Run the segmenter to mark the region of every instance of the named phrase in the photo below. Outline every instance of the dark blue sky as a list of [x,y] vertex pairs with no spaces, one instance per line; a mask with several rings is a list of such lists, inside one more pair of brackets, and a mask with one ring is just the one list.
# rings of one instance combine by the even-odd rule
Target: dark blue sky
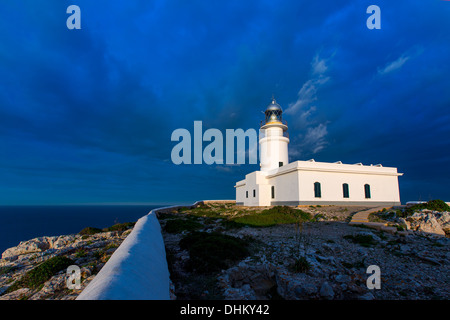
[[[450,198],[450,2],[437,0],[355,1],[251,1],[174,1],[8,0],[0,3],[0,204],[123,203],[182,203],[205,199],[234,199],[234,184],[248,173],[258,169],[258,165],[174,165],[171,161],[171,133],[178,128],[185,128],[192,132],[194,120],[203,120],[203,128],[257,129],[273,93],[284,110],[290,133],[290,160],[341,161],[345,163],[381,164],[396,167],[405,175],[399,179],[402,201]],[[373,3],[381,7],[381,30],[368,30],[366,8]],[[81,30],[67,30],[67,6],[75,4],[81,8]]]

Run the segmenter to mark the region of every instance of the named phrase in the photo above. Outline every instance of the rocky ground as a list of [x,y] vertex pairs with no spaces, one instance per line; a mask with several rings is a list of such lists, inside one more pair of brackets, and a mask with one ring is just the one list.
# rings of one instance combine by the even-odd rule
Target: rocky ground
[[[252,247],[251,254],[239,262],[216,273],[201,274],[186,268],[189,257],[189,251],[180,249],[178,242],[190,232],[186,231],[178,233],[164,232],[167,251],[170,255],[171,276],[175,287],[175,295],[180,299],[360,299],[368,300],[379,299],[383,300],[402,299],[449,299],[450,295],[449,281],[450,277],[450,239],[443,236],[418,231],[410,232],[406,235],[394,234],[359,226],[352,226],[347,223],[353,213],[367,208],[328,206],[324,207],[303,207],[302,210],[311,212],[317,218],[310,222],[303,222],[300,231],[297,224],[287,224],[261,228],[247,227],[230,228],[219,219],[214,220],[207,216],[203,217],[197,213],[196,222],[203,226],[196,231],[210,232],[218,232],[243,239],[251,239]],[[366,281],[371,274],[366,273],[370,265],[379,266],[381,273],[381,289],[368,289]],[[221,214],[231,216],[241,214],[232,206],[225,210],[209,205],[211,210]],[[304,257],[309,267],[305,270],[299,271],[293,267],[299,257]],[[186,218],[187,212],[173,213],[169,220],[178,217]],[[163,230],[167,220],[161,219]],[[441,212],[435,215],[442,216]]]
[[[450,256],[448,232],[450,225],[450,213],[421,210],[406,218],[397,217],[394,210],[373,214],[372,219],[410,230],[405,233],[391,233],[348,224],[353,214],[368,208],[363,207],[313,206],[294,208],[309,213],[312,218],[306,222],[257,227],[242,223],[242,216],[262,214],[266,208],[243,208],[230,203],[220,203],[208,202],[197,208],[186,208],[158,213],[165,243],[174,299],[341,299],[387,300],[398,299],[450,299]],[[22,242],[17,246],[4,251],[0,260],[0,300],[75,299],[94,277],[121,243],[131,231],[130,226],[128,230],[102,232],[97,230],[91,234],[80,234],[55,237],[42,237]],[[199,266],[193,267],[192,251],[182,243],[195,232],[223,235],[242,240],[248,250],[241,258],[242,251],[237,250],[216,270],[198,271]],[[26,285],[23,279],[31,279],[30,272],[57,257],[64,257],[81,268],[82,286],[80,290],[69,290],[66,285],[67,277],[65,268],[46,276],[39,284]],[[369,290],[366,282],[369,276],[366,269],[372,265],[379,266],[381,273],[381,288]],[[224,241],[223,251],[227,250]]]
[[[41,237],[22,242],[17,246],[4,251],[0,263],[0,300],[40,300],[44,299],[57,300],[74,300],[101,269],[116,249],[132,230],[124,230],[103,232],[87,235],[78,234],[47,237]],[[71,290],[67,288],[68,275],[66,274],[67,266],[72,264],[81,267],[81,288]],[[37,270],[38,266],[42,266],[45,261],[51,266],[30,277],[32,270]],[[63,258],[69,262],[63,265],[57,263],[51,264],[57,258]],[[33,279],[33,282],[29,281],[21,285],[21,279]],[[50,273],[49,268],[61,266]]]

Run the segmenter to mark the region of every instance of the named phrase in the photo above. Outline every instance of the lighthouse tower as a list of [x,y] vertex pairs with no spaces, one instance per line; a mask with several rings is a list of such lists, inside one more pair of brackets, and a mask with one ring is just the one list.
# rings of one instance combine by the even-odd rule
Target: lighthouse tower
[[265,110],[265,119],[261,126],[259,143],[260,149],[260,161],[261,171],[266,172],[280,167],[289,163],[288,160],[288,145],[289,141],[286,122],[283,123],[282,116],[282,111],[281,107],[273,97],[271,102]]

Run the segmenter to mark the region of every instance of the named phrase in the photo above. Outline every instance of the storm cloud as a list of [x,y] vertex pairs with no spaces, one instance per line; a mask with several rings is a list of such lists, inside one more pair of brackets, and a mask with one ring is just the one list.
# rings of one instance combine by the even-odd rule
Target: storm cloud
[[[202,199],[234,199],[234,182],[244,178],[245,174],[258,169],[258,165],[174,165],[169,157],[174,144],[170,138],[174,129],[183,128],[193,132],[193,121],[202,121],[204,129],[257,129],[273,94],[284,111],[290,134],[290,161],[314,159],[320,161],[373,164],[398,167],[404,174],[400,179],[401,201],[435,198],[450,201],[448,165],[450,161],[450,63],[450,1],[378,1],[382,22],[381,30],[368,30],[366,25],[368,1],[150,1],[46,1],[18,0],[0,3],[0,204],[108,203],[166,203],[189,202]],[[71,4],[79,5],[82,16],[82,30],[68,30],[66,8]]]

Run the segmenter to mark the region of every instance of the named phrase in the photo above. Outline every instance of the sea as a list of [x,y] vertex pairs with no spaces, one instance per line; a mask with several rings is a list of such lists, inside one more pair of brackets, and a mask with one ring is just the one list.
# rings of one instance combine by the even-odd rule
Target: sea
[[168,206],[166,205],[60,205],[53,205],[51,206],[0,206],[0,254],[10,247],[17,246],[20,242],[43,236],[55,236],[73,234],[77,233],[86,227],[106,228],[117,223],[134,222],[148,213],[153,209]]

